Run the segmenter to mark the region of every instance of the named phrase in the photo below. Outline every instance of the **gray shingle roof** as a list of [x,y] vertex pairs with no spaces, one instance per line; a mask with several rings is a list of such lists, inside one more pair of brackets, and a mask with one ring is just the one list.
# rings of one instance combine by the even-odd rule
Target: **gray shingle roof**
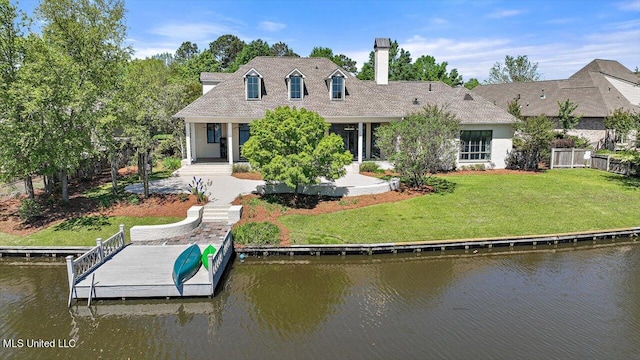
[[200,82],[215,81],[223,81],[231,77],[234,74],[228,73],[216,73],[204,72],[200,74]]
[[[605,75],[634,83],[635,75],[616,61],[596,59],[574,74],[569,79],[519,83],[512,83],[485,85],[478,86],[472,90],[473,94],[479,95],[491,102],[506,110],[509,102],[519,97],[522,116],[537,116],[543,114],[550,117],[558,117],[558,101],[563,102],[567,99],[579,105],[574,113],[587,117],[603,118],[616,109],[622,108],[631,111],[640,111],[640,107],[632,104],[606,79]],[[542,90],[546,94],[542,99]]]
[[[473,96],[474,100],[463,100],[468,90],[460,88],[452,88],[442,82],[392,81],[387,85],[379,85],[372,81],[362,81],[342,69],[345,76],[346,96],[343,101],[334,101],[330,99],[329,84],[325,79],[339,67],[327,58],[268,57],[257,57],[242,66],[217,86],[190,104],[174,116],[179,118],[238,119],[255,119],[262,118],[267,110],[272,110],[279,106],[288,105],[317,112],[324,118],[352,117],[359,118],[393,117],[398,118],[429,104],[445,105],[461,119],[464,124],[481,124],[512,123],[517,120],[502,109],[479,97]],[[263,77],[263,93],[260,101],[249,101],[245,99],[245,84],[243,75],[252,68],[259,72]],[[285,77],[294,69],[298,69],[305,76],[304,81],[305,94],[303,100],[289,100],[287,84]],[[413,104],[417,97],[418,105]]]

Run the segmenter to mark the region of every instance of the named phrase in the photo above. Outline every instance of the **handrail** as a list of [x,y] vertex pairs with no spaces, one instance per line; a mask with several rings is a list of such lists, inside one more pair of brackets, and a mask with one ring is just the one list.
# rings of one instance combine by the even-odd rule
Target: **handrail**
[[211,293],[213,295],[217,284],[214,279],[217,277],[219,278],[218,271],[222,265],[224,259],[228,253],[228,252],[232,250],[232,237],[230,229],[225,235],[221,249],[215,254],[211,260],[209,268],[209,280],[212,286]]
[[119,232],[113,235],[103,242],[99,237],[96,241],[97,245],[76,259],[71,255],[66,257],[67,263],[68,277],[70,289],[70,294],[69,305],[70,307],[72,295],[75,289],[75,285],[91,272],[102,264],[125,246],[124,225],[119,225]]

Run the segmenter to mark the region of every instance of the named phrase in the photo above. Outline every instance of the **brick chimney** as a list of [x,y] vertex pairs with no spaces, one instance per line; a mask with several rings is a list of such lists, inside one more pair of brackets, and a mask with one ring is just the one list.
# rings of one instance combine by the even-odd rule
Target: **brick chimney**
[[390,38],[376,38],[374,44],[374,48],[375,56],[374,60],[375,70],[375,80],[378,85],[388,85],[389,67],[389,60]]

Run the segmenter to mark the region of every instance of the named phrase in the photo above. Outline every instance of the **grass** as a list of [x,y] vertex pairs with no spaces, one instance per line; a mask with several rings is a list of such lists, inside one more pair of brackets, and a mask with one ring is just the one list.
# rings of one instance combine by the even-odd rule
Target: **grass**
[[[107,208],[116,202],[132,196],[133,195],[128,193],[123,189],[127,186],[141,182],[136,174],[123,177],[118,179],[117,188],[118,186],[118,195],[114,195],[112,192],[112,183],[109,181],[101,185],[88,190],[82,194],[89,199],[93,199],[98,201],[101,207]],[[172,171],[164,169],[159,171],[154,171],[149,177],[149,181],[164,179],[171,177]]]
[[390,203],[320,215],[289,215],[281,217],[279,221],[290,230],[291,244],[372,243],[422,241],[445,239],[492,237],[558,233],[640,226],[640,180],[589,169],[553,170],[538,174],[486,174],[447,176],[448,180],[458,183],[455,192],[450,194],[421,196],[396,203]]
[[119,231],[119,224],[125,224],[125,233],[128,234],[131,227],[137,225],[154,225],[171,223],[179,221],[183,219],[178,217],[122,217],[118,216],[114,217],[100,216],[85,216],[77,218],[69,219],[57,225],[54,225],[32,234],[24,236],[18,236],[0,233],[0,245],[7,246],[95,246],[95,242],[96,238],[106,239]]

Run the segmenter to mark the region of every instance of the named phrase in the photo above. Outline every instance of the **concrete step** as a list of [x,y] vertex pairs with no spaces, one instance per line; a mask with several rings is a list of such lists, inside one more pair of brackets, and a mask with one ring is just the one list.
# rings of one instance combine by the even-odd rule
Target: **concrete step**
[[211,222],[215,221],[218,222],[222,221],[227,222],[229,218],[229,205],[206,205],[203,210],[203,214],[202,221],[205,222]]
[[177,170],[173,175],[182,176],[200,176],[231,175],[232,171],[232,166],[227,164],[195,164],[191,165],[184,166]]

